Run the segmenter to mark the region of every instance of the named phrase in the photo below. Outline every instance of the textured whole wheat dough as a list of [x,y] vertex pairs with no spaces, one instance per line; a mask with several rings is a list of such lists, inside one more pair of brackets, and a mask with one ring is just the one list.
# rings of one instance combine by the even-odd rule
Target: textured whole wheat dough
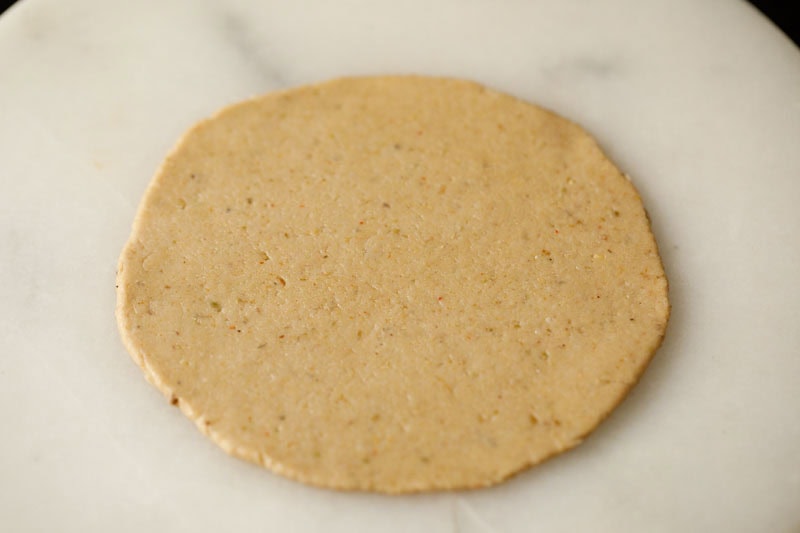
[[633,186],[580,127],[545,110],[470,82],[420,77],[381,77],[339,80],[262,96],[227,108],[191,129],[167,158],[145,196],[119,265],[117,317],[126,346],[151,381],[225,451],[302,482],[333,488],[402,492],[487,486],[578,444],[622,399],[641,374],[663,338],[668,316],[667,282],[643,206]]

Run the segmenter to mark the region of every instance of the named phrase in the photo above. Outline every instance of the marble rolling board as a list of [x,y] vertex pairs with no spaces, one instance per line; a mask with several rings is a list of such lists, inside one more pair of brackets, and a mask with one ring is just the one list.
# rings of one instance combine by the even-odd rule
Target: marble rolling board
[[[800,126],[800,51],[753,8],[742,1],[702,0],[375,1],[156,0],[133,2],[94,0],[22,0],[0,18],[0,514],[3,531],[432,531],[451,532],[800,531]],[[187,127],[220,107],[255,94],[339,76],[384,73],[420,73],[469,78],[546,106],[585,126],[638,187],[648,208],[670,280],[673,316],[664,346],[629,398],[582,446],[492,489],[396,497],[340,493],[306,487],[225,455],[148,384],[121,344],[114,319],[116,261],[147,183],[166,152]]]

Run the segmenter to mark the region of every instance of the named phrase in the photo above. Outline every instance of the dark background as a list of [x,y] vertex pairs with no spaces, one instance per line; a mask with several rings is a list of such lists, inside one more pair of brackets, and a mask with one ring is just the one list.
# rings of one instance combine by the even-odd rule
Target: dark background
[[795,7],[797,4],[788,0],[775,0],[771,1],[765,0],[751,0],[751,3],[759,9],[777,25],[787,35],[794,41],[795,45],[800,46],[800,16],[797,9],[793,10],[789,9],[794,5]]
[[[797,46],[800,46],[800,15],[793,15],[790,9],[792,5],[796,3],[788,0],[750,0],[749,2],[757,7],[791,38]],[[0,14],[15,2],[11,0],[0,0]],[[70,0],[61,0],[67,2]]]

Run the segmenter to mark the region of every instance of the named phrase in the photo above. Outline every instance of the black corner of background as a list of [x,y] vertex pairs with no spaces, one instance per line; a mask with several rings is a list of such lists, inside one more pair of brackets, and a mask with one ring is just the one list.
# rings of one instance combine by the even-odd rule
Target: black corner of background
[[797,3],[786,0],[750,0],[751,5],[752,4],[769,18],[794,42],[796,46],[800,46],[800,10],[796,9]]
[[0,0],[0,15],[12,5],[15,3],[14,0]]

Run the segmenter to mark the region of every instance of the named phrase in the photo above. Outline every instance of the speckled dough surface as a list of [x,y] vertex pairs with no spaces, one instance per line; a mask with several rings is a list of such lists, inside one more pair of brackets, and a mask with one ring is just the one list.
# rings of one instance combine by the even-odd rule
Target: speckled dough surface
[[622,399],[644,369],[663,338],[669,312],[666,279],[641,201],[632,185],[579,127],[543,109],[468,82],[420,77],[387,77],[340,80],[268,95],[232,106],[191,129],[167,158],[147,192],[119,264],[117,316],[125,343],[150,380],[224,450],[302,482],[333,488],[401,492],[488,486],[579,443]]

